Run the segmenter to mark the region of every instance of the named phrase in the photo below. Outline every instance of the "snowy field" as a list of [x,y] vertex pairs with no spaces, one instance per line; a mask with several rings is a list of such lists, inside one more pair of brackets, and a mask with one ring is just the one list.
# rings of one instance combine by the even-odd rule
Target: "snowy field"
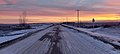
[[[63,25],[73,29],[72,28],[79,31],[89,35],[92,37],[99,40],[111,45],[110,44],[113,45],[116,49],[120,49],[120,38],[117,37],[117,36],[114,36],[113,32],[111,35],[109,33],[108,34],[106,34],[104,32],[107,32],[107,31],[110,32],[109,29],[105,31],[103,31],[103,33],[99,33],[99,32],[94,32],[100,29],[102,29],[102,28],[95,28],[95,29],[85,29],[85,28],[78,28],[78,27],[69,26],[69,25]],[[117,32],[120,32],[117,30]],[[113,30],[115,30],[114,28]],[[93,30],[95,31],[93,32]],[[112,31],[112,30],[111,30]],[[102,32],[102,31],[101,31]]]
[[76,29],[87,33],[94,34],[95,35],[96,34],[98,36],[102,36],[114,38],[117,40],[120,40],[119,37],[120,39],[120,27],[119,26],[117,27],[113,27],[105,28],[101,27],[92,29],[82,28],[75,27],[66,25],[66,26],[71,27]]
[[113,37],[117,37],[120,38],[120,26],[112,26],[114,27],[105,28],[101,27],[93,29],[87,29],[90,31],[94,31],[94,32],[103,34],[112,35]]
[[32,32],[39,30],[41,30],[50,26],[52,25],[43,25],[41,26],[36,27],[33,29],[29,29],[21,30],[10,32],[6,34],[3,35],[5,36],[1,36],[0,39],[0,43],[1,43],[15,39],[25,35]]
[[4,36],[6,34],[10,32],[13,32],[13,30],[8,30],[6,31],[0,30],[0,36]]

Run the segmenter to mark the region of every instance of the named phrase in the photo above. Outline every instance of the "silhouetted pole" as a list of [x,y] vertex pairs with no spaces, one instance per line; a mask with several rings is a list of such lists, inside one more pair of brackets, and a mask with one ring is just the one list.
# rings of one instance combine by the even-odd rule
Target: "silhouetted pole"
[[25,26],[26,20],[26,11],[24,11],[23,14],[23,23]]
[[22,20],[22,16],[20,14],[20,18],[19,21],[20,25],[23,24]]
[[79,28],[79,16],[80,12],[79,14],[80,10],[77,10],[77,17],[78,25],[77,25]]

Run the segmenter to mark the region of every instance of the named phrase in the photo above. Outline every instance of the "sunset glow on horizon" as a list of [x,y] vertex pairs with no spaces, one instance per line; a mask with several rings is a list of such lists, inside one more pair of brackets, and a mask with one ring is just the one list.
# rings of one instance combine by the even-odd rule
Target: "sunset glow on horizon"
[[85,22],[91,22],[92,18],[95,18],[96,21],[104,21],[104,22],[108,21],[110,22],[115,21],[113,22],[118,21],[120,20],[120,0],[49,0],[51,1],[45,0],[0,0],[0,23],[19,23],[20,16],[21,16],[23,11],[26,11],[27,13],[26,22],[31,23],[37,23],[54,22],[66,22],[66,17],[68,17],[68,21],[71,22],[76,22],[77,20],[77,16],[76,16],[77,14],[76,10],[79,9],[80,11],[80,21]]

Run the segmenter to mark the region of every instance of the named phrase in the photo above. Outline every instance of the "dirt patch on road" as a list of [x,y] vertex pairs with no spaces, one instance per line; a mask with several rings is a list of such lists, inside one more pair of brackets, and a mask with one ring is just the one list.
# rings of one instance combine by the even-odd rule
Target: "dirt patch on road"
[[61,50],[60,49],[60,45],[59,47],[60,42],[58,42],[62,39],[59,35],[60,31],[60,27],[56,26],[57,27],[54,27],[52,31],[47,33],[38,40],[43,41],[49,39],[51,43],[49,48],[46,54],[62,54]]

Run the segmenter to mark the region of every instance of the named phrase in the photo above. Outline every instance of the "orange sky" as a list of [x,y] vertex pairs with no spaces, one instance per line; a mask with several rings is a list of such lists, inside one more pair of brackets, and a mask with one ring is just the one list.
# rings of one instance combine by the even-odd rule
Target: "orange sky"
[[76,9],[79,9],[80,11],[80,19],[82,22],[87,21],[87,22],[91,22],[92,18],[95,18],[96,21],[119,21],[120,19],[120,0],[49,0],[51,1],[45,0],[38,0],[40,1],[36,0],[0,0],[0,23],[19,23],[19,21],[20,17],[18,16],[22,15],[22,12],[25,11],[27,12],[27,16],[26,19],[27,19],[26,21],[31,23],[44,22],[63,22],[67,21],[66,18],[67,16],[69,22],[74,21],[74,22],[77,21],[76,13]]

